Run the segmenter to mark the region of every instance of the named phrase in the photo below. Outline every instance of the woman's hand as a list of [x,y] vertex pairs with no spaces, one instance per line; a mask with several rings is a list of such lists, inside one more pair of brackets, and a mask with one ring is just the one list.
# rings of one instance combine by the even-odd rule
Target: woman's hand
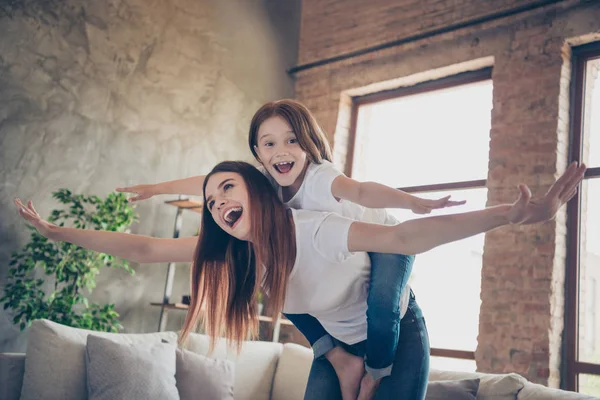
[[155,185],[151,184],[141,184],[137,185],[128,187],[122,187],[114,189],[118,192],[129,193],[135,193],[136,195],[128,199],[129,202],[134,202],[151,198],[152,197],[157,194],[154,189]]
[[466,202],[465,200],[461,201],[454,201],[450,200],[451,195],[449,195],[442,198],[433,200],[414,197],[414,200],[411,206],[411,211],[416,214],[429,214],[432,210],[437,209],[452,207],[460,205],[464,205]]
[[14,200],[14,204],[19,208],[19,214],[28,222],[35,227],[40,234],[46,237],[51,240],[54,240],[55,233],[59,227],[41,218],[39,214],[35,209],[31,201],[28,201],[26,207],[19,198]]
[[516,224],[532,224],[547,221],[553,219],[560,208],[572,198],[577,193],[578,187],[584,176],[586,169],[585,163],[578,166],[576,162],[573,162],[558,180],[553,184],[545,195],[532,197],[530,189],[524,184],[519,185],[520,195],[518,199],[513,203],[508,212],[508,218],[511,223]]

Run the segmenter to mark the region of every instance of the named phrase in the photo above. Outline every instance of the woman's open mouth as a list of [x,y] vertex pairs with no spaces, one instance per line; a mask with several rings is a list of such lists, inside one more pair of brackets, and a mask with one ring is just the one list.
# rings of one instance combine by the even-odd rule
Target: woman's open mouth
[[229,227],[233,228],[235,224],[239,221],[243,213],[243,211],[242,207],[234,207],[227,210],[224,215],[223,218],[225,222]]
[[287,162],[280,162],[273,165],[274,169],[281,174],[285,174],[291,171],[295,163],[290,161],[291,162],[285,161]]

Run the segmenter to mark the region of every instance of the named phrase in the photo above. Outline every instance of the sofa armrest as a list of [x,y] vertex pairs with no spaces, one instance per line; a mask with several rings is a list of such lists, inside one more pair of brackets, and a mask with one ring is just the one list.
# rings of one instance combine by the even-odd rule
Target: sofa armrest
[[597,397],[586,395],[579,393],[551,388],[538,384],[527,382],[524,387],[519,393],[517,399],[520,400],[535,400],[548,399],[581,400],[597,400]]
[[11,400],[19,400],[21,391],[25,366],[25,353],[0,353],[0,399]]

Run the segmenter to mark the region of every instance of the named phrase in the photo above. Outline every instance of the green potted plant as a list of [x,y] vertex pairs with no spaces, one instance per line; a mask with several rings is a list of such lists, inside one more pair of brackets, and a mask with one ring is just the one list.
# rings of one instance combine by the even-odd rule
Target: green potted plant
[[[100,304],[90,303],[88,296],[96,286],[96,277],[103,267],[121,268],[133,275],[134,271],[125,260],[118,260],[113,256],[95,252],[64,242],[53,242],[42,236],[32,226],[27,227],[32,230],[31,239],[19,252],[13,253],[3,296],[0,300],[13,316],[12,322],[23,330],[35,319],[44,318],[69,326],[99,331],[116,332],[123,328],[118,319],[119,315],[114,309],[114,304]],[[48,220],[53,223],[62,226],[68,225],[78,228],[125,232],[137,218],[134,208],[123,193],[111,193],[104,200],[98,197],[75,194],[65,188],[53,193],[53,197],[69,208],[53,210]]]

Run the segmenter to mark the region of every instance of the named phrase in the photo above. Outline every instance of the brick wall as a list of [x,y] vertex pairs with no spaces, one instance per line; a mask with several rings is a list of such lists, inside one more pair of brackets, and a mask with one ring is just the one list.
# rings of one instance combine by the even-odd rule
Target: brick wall
[[[487,66],[493,66],[494,90],[488,178],[488,206],[513,200],[517,183],[525,182],[534,190],[546,188],[564,169],[568,160],[570,46],[600,39],[600,2],[567,0],[541,9],[318,67],[296,72],[296,97],[307,105],[330,134],[334,146],[335,162],[343,169],[347,150],[352,96],[413,84]],[[560,382],[561,346],[564,314],[565,244],[565,214],[561,212],[555,220],[542,225],[520,228],[506,227],[486,235],[483,259],[480,324],[476,359],[478,370],[488,372],[518,372],[533,381],[557,387]],[[488,14],[534,2],[530,1],[498,0],[303,0],[299,63],[304,64],[369,47]]]

